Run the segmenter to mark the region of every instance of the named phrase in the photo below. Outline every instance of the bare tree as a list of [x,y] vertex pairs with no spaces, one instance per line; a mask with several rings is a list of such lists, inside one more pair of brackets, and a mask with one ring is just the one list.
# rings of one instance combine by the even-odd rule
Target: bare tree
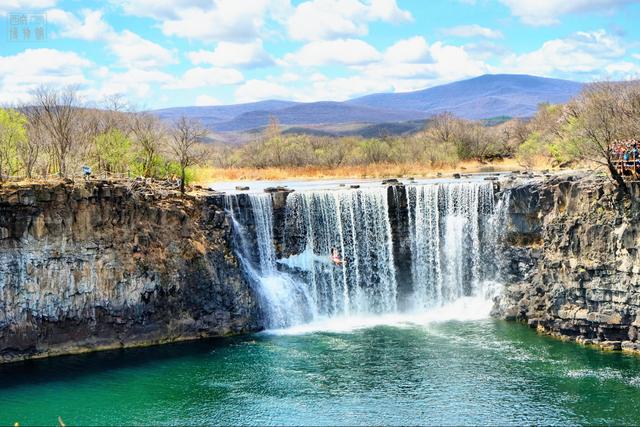
[[27,137],[22,143],[18,145],[18,154],[24,167],[27,178],[31,179],[40,155],[43,150],[46,143],[46,137],[44,134],[44,129],[42,123],[40,123],[38,114],[35,113],[36,108],[31,106],[24,106],[22,109],[27,118]]
[[583,91],[578,98],[571,102],[565,107],[563,118],[566,125],[563,136],[577,145],[577,149],[582,157],[604,166],[608,169],[609,173],[618,186],[626,195],[630,195],[629,190],[615,163],[616,158],[613,149],[616,142],[625,139],[634,137],[635,125],[640,118],[640,109],[634,109],[635,103],[633,99],[637,90],[637,85],[628,83],[601,82],[588,85]]
[[185,190],[186,168],[198,162],[199,158],[197,150],[197,145],[199,141],[207,135],[207,130],[197,121],[181,116],[173,126],[171,143],[170,147],[173,153],[175,160],[179,163],[181,175],[180,186],[180,191],[184,194]]
[[81,103],[74,87],[67,87],[60,90],[48,87],[42,86],[33,92],[33,98],[37,120],[42,126],[50,140],[54,164],[60,176],[67,176],[69,159],[75,147],[79,144],[81,135]]

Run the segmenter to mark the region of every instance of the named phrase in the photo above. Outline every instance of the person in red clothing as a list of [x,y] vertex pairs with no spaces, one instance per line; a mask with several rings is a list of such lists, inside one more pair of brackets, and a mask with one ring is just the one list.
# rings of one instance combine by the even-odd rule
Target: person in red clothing
[[338,251],[335,247],[331,249],[331,255],[330,257],[332,262],[337,265],[344,264],[347,262],[343,260],[342,260],[339,255]]

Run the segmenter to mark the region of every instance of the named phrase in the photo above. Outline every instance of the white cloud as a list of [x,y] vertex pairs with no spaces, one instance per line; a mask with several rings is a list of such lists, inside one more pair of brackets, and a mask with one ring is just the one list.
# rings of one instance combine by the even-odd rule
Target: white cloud
[[222,103],[221,101],[216,98],[212,96],[206,95],[200,95],[196,97],[195,104],[197,106],[206,106],[221,105]]
[[310,0],[299,4],[295,9],[292,16],[287,21],[289,35],[296,40],[322,40],[365,35],[368,31],[368,23],[373,21],[400,22],[410,21],[412,17],[410,13],[399,8],[395,0],[372,0],[367,3],[357,0]]
[[235,100],[240,103],[271,99],[291,99],[294,97],[292,91],[288,88],[280,84],[265,80],[252,79],[240,86],[235,92]]
[[463,25],[451,27],[443,29],[443,33],[451,36],[460,37],[482,37],[492,39],[502,38],[504,36],[500,31],[488,28],[475,24],[471,25]]
[[538,26],[551,25],[559,22],[559,17],[566,14],[593,11],[600,11],[609,12],[613,9],[631,3],[637,0],[499,0],[504,4],[510,8],[512,14],[518,17],[526,24]]
[[397,42],[385,50],[384,57],[385,61],[389,63],[416,63],[431,62],[432,60],[426,40],[421,36],[417,36],[408,39],[404,39]]
[[3,0],[0,6],[0,15],[4,15],[8,12],[15,11],[27,11],[42,10],[50,8],[55,6],[57,2],[56,0]]
[[115,35],[113,28],[102,19],[102,11],[96,10],[85,10],[81,11],[83,19],[78,19],[74,14],[58,9],[54,9],[47,12],[46,16],[49,23],[59,26],[61,30],[59,36],[66,38],[71,38],[90,41],[103,40],[107,40]]
[[121,65],[132,68],[148,68],[161,67],[176,62],[172,52],[156,43],[147,40],[128,30],[126,30],[121,33],[111,37],[108,43],[108,48],[112,53],[118,57]]
[[305,66],[317,66],[331,64],[353,65],[369,63],[377,60],[381,58],[381,54],[372,46],[362,40],[352,39],[338,39],[340,40],[318,41],[310,42],[296,52],[285,55],[284,60],[285,63],[294,64]]
[[272,65],[274,61],[264,49],[261,40],[257,40],[249,43],[220,42],[213,51],[200,50],[187,53],[187,57],[196,65],[203,64],[207,64],[220,67],[244,67],[248,68]]
[[105,41],[108,50],[118,58],[119,65],[129,68],[148,68],[161,67],[176,62],[172,52],[158,44],[144,38],[133,32],[127,30],[117,33],[102,17],[102,11],[96,10],[81,10],[82,20],[73,14],[59,9],[55,9],[47,12],[48,21],[60,28],[60,37],[92,41]]
[[211,67],[207,68],[201,67],[196,67],[188,70],[179,78],[165,85],[165,88],[172,89],[190,89],[208,86],[231,85],[241,83],[244,79],[242,73],[237,70],[229,68],[223,68]]
[[87,83],[84,72],[93,65],[90,61],[83,58],[74,52],[55,50],[57,49],[40,48],[42,49],[28,49],[11,56],[0,56],[0,103],[27,101],[30,97],[29,92],[41,85],[63,86],[72,85],[79,85]]
[[567,38],[550,40],[546,42],[538,49],[528,53],[517,55],[513,54],[505,58],[501,68],[509,72],[524,73],[550,76],[554,76],[563,73],[570,75],[578,73],[588,74],[597,77],[606,67],[621,61],[626,51],[621,41],[617,38],[610,35],[604,29],[591,32],[578,32]]
[[162,30],[165,35],[201,40],[246,42],[257,38],[263,30],[268,18],[282,20],[290,8],[289,0],[253,0],[249,1],[227,0],[186,0],[179,2],[167,0],[111,0],[123,8],[124,12],[138,16],[150,17],[158,21]]
[[121,94],[130,99],[134,98],[143,99],[149,96],[152,92],[152,85],[165,83],[173,81],[174,77],[170,74],[155,70],[130,69],[123,72],[115,73],[107,72],[101,84],[97,87],[91,88],[86,91],[87,96],[94,100],[100,99],[112,94]]

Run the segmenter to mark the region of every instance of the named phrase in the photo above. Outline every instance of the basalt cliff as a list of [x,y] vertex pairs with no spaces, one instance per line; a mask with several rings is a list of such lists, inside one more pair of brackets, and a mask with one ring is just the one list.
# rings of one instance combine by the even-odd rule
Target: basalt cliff
[[228,245],[230,229],[224,210],[224,197],[211,193],[181,198],[176,192],[152,190],[139,183],[92,182],[68,182],[22,185],[6,184],[0,188],[0,362],[53,355],[150,344],[252,331],[259,328],[255,296],[238,267],[238,262]]
[[638,331],[640,323],[640,184],[628,183],[633,197],[624,197],[607,178],[590,175],[566,175],[508,186],[509,207],[507,231],[505,238],[504,274],[505,286],[494,307],[493,315],[506,319],[524,321],[541,332],[586,344],[593,344],[605,349],[639,352]]
[[[149,186],[143,182],[109,182],[96,180],[78,182],[64,181],[39,184],[5,184],[0,187],[0,362],[88,351],[144,345],[262,330],[261,298],[248,279],[234,249],[233,218],[223,194],[205,190],[182,197],[174,191]],[[606,178],[589,175],[571,174],[543,177],[516,175],[500,178],[490,177],[496,200],[507,205],[498,259],[504,286],[494,305],[493,316],[526,322],[539,331],[610,349],[640,350],[637,340],[640,321],[640,204],[622,196]],[[411,281],[407,190],[399,183],[387,185],[387,216],[399,295],[410,295],[403,288]],[[291,190],[284,189],[273,192],[273,236],[278,258],[300,252],[295,232],[285,235],[285,208]],[[235,211],[249,228],[253,225],[250,200],[245,194],[235,197]],[[640,185],[631,184],[631,191],[640,201]],[[399,307],[410,306],[411,301],[400,301]]]

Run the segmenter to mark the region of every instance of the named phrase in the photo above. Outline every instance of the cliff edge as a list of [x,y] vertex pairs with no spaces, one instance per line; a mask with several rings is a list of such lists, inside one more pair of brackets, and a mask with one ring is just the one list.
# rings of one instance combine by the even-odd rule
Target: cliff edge
[[141,182],[124,183],[99,181],[77,182],[61,182],[40,184],[6,184],[0,188],[0,362],[102,349],[134,346],[245,332],[259,329],[255,295],[244,278],[229,244],[230,226],[225,214],[223,196],[208,192],[195,196],[180,197],[176,192],[154,189]]

